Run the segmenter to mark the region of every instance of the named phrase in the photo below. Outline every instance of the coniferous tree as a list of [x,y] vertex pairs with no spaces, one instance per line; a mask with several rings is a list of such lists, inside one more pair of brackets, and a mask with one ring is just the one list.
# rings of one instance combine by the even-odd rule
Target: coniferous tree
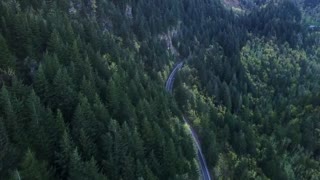
[[64,131],[62,138],[60,140],[58,149],[55,152],[55,160],[54,162],[56,167],[57,175],[59,178],[64,179],[68,179],[69,171],[69,165],[71,156],[73,149],[72,141],[71,140],[68,131]]
[[57,30],[55,29],[54,29],[51,34],[49,39],[48,42],[47,48],[48,52],[57,54],[58,55],[60,56],[58,57],[63,57],[61,56],[62,52],[63,43],[59,34]]
[[50,103],[54,109],[59,109],[64,110],[64,112],[69,118],[71,115],[72,109],[74,108],[75,102],[75,96],[74,92],[72,88],[71,79],[66,69],[63,68],[58,70],[56,75],[53,81],[52,85],[51,98],[52,96]]
[[0,33],[0,50],[1,48],[0,55],[0,70],[5,71],[9,69],[9,68],[14,69],[15,69],[15,61],[9,50],[6,42],[2,35]]
[[119,112],[120,108],[119,110],[120,106],[119,102],[120,96],[119,98],[120,94],[120,91],[119,93],[120,89],[117,86],[115,82],[114,83],[113,79],[110,79],[109,83],[108,84],[107,97],[109,101],[109,106],[111,109],[112,115],[114,115]]
[[164,177],[173,177],[176,172],[176,168],[175,163],[176,165],[176,160],[177,156],[173,141],[171,138],[168,142],[166,147],[167,147],[164,152],[164,166],[165,166],[167,170],[166,174],[164,174]]
[[92,157],[96,156],[96,147],[95,145],[90,138],[86,135],[84,130],[82,128],[80,131],[79,142],[80,140],[79,145],[81,149],[81,151],[83,155],[81,155],[85,158],[84,159],[88,160]]
[[[182,123],[182,115],[187,116],[199,139],[210,173],[217,178],[260,179],[316,179],[319,175],[319,164],[317,155],[319,151],[319,126],[316,120],[319,115],[319,63],[318,32],[308,31],[302,22],[310,17],[301,17],[309,14],[304,7],[297,8],[289,1],[272,1],[250,2],[259,5],[245,10],[247,2],[239,0],[243,13],[226,10],[227,5],[220,1],[172,0],[137,1],[95,0],[52,1],[22,0],[2,0],[0,4],[0,100],[0,136],[0,179],[36,179],[46,174],[50,167],[50,179],[139,179],[198,179],[201,174],[192,141]],[[172,97],[163,91],[163,85],[176,61],[183,61],[184,65],[177,73]],[[31,155],[26,159],[26,148],[31,148]],[[40,168],[38,172],[30,174],[36,167]]]
[[17,122],[17,118],[16,113],[13,106],[10,95],[6,87],[7,86],[3,86],[1,90],[0,99],[2,113],[4,116],[4,121],[8,134],[9,139],[10,139],[14,142],[18,142],[19,130]]
[[47,103],[48,95],[49,89],[48,91],[49,86],[48,82],[45,76],[44,70],[42,65],[40,65],[37,72],[35,79],[34,85],[34,89],[38,96],[41,98],[42,102]]
[[28,180],[48,180],[52,179],[52,178],[49,171],[46,168],[46,163],[42,162],[38,160],[37,159],[32,151],[29,149],[25,155],[23,162],[21,163],[21,167],[19,171],[21,178]]
[[53,82],[56,75],[58,71],[61,66],[58,59],[56,54],[52,54],[54,55],[52,56],[47,53],[44,56],[44,63],[43,63],[38,67],[42,66],[44,72],[47,79],[49,83],[51,83]]
[[223,101],[228,110],[231,110],[232,106],[231,95],[229,87],[226,83],[225,81],[222,85],[222,89],[223,89],[222,91],[223,95],[221,99],[223,99]]
[[4,175],[8,175],[6,171],[8,171],[8,170],[11,166],[9,163],[8,159],[10,151],[10,144],[6,129],[5,128],[3,120],[4,119],[0,117],[0,177],[3,178],[6,176]]
[[[47,153],[49,152],[49,147],[48,140],[43,127],[44,123],[43,115],[45,111],[45,110],[42,106],[39,97],[35,94],[36,93],[32,90],[27,100],[26,109],[28,112],[28,116],[29,122],[27,126],[28,128],[27,135],[28,133],[28,139],[30,139],[30,143],[31,147],[35,149],[39,154],[40,157],[48,157]],[[47,121],[51,121],[48,118]]]

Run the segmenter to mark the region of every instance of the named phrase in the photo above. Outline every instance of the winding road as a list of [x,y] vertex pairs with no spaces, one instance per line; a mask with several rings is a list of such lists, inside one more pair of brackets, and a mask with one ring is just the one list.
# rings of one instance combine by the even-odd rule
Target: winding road
[[[188,126],[194,143],[197,149],[197,155],[199,163],[201,170],[202,179],[205,180],[211,180],[211,177],[207,166],[206,161],[201,149],[200,143],[198,137],[196,133],[190,125],[190,124],[187,119],[183,116],[184,123],[185,122]],[[176,74],[182,67],[183,66],[183,62],[179,62],[181,63],[176,64],[174,68],[170,74],[166,82],[165,89],[170,93],[172,93],[173,87],[174,82]]]

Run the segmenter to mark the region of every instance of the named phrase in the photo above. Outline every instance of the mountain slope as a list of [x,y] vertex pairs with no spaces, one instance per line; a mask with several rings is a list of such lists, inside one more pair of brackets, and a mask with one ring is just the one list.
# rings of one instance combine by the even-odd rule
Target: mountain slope
[[[319,100],[319,51],[320,37],[318,31],[310,31],[305,25],[305,13],[298,2],[286,1],[247,1],[227,1],[238,3],[242,13],[231,11],[218,0],[151,0],[48,0],[44,1],[26,0],[2,0],[0,7],[0,179],[125,179],[199,179],[201,170],[198,165],[196,153],[187,127],[183,126],[183,114],[196,132],[212,178],[217,179],[317,179],[319,175]],[[163,87],[174,65],[185,59],[183,68],[177,73],[171,96]]]

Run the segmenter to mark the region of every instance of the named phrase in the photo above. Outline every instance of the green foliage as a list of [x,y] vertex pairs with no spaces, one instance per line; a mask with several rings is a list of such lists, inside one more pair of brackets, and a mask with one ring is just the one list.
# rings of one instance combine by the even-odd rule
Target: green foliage
[[78,150],[75,150],[72,155],[70,161],[70,172],[69,179],[72,180],[102,180],[107,179],[104,175],[100,174],[97,168],[95,160],[93,158],[89,161],[87,162],[83,162],[77,151]]
[[[114,0],[60,0],[56,1],[16,0],[1,0],[0,8],[0,179],[115,179],[198,179],[200,172],[191,138],[182,124],[181,111],[187,116],[199,136],[200,143],[213,177],[231,179],[316,179],[319,175],[319,161],[320,135],[318,119],[319,115],[319,66],[320,50],[317,45],[316,33],[308,35],[301,25],[301,13],[290,1],[272,1],[266,6],[236,17],[233,12],[226,10],[218,0],[203,1],[191,0],[118,1]],[[162,89],[174,59],[185,60],[185,64],[176,79],[174,94],[176,101]]]
[[10,68],[13,69],[15,69],[15,63],[14,59],[10,53],[10,51],[9,50],[6,42],[2,35],[0,35],[0,50],[1,48],[0,57],[0,68],[2,72]]
[[247,75],[248,80],[252,83],[252,88],[254,88],[257,93],[267,95],[273,96],[277,95],[278,96],[282,93],[289,94],[294,97],[296,92],[297,83],[301,83],[301,79],[305,76],[309,76],[306,74],[302,74],[302,69],[307,67],[301,67],[302,64],[308,63],[307,60],[306,52],[302,50],[291,49],[287,45],[279,46],[272,42],[265,42],[257,39],[249,43],[242,49],[242,58],[241,60],[246,71],[249,72]]
[[[179,105],[190,119],[191,123],[197,132],[210,168],[217,178],[244,179],[297,179],[314,178],[320,172],[316,162],[319,157],[315,138],[318,127],[314,122],[313,117],[319,106],[318,100],[319,84],[318,77],[319,71],[318,50],[315,41],[303,41],[309,38],[315,38],[314,34],[308,34],[304,32],[300,23],[301,17],[299,10],[294,5],[287,1],[281,2],[271,1],[268,5],[252,11],[251,14],[240,16],[239,22],[244,21],[249,23],[247,29],[250,33],[246,42],[240,41],[242,31],[233,29],[240,35],[232,41],[222,33],[220,35],[225,42],[213,42],[205,48],[200,47],[208,41],[202,39],[193,50],[192,55],[179,74],[177,87],[175,89],[175,96]],[[232,47],[227,44],[231,42],[240,46],[228,52]],[[296,164],[299,158],[305,159],[307,163]],[[227,20],[232,28],[233,24],[231,20]],[[202,37],[211,37],[202,33]],[[314,164],[309,167],[308,163]]]
[[[80,0],[72,1],[45,1],[40,3],[36,1],[6,0],[0,2],[0,52],[0,81],[1,91],[0,95],[1,143],[0,179],[12,178],[39,179],[129,179],[134,177],[146,179],[171,179],[184,176],[197,177],[186,165],[191,163],[195,157],[191,143],[185,143],[183,148],[188,148],[192,152],[177,151],[188,136],[184,131],[176,135],[180,127],[179,122],[169,120],[181,115],[179,111],[173,111],[168,96],[164,93],[161,79],[157,74],[169,60],[166,50],[157,40],[157,35],[178,24],[178,15],[183,2],[159,1],[155,3],[132,1],[134,2],[105,0],[87,1]],[[132,7],[133,18],[128,17],[124,12],[127,7]],[[170,139],[170,150],[166,155],[165,142]],[[162,166],[164,159],[170,168]],[[162,9],[153,13],[150,8],[158,9]],[[31,174],[38,167],[40,172]],[[138,16],[146,20],[140,22]],[[49,166],[52,172],[46,173]],[[30,168],[26,167],[30,163]]]
[[288,0],[276,2],[272,1],[266,5],[251,12],[244,20],[250,27],[250,31],[258,34],[263,36],[272,37],[277,37],[277,40],[283,43],[288,42],[292,48],[300,43],[298,39],[298,34],[302,32],[302,28],[300,23],[302,18],[301,12],[297,6],[292,2]]
[[3,121],[3,118],[0,118],[0,159],[0,177],[3,178],[7,177],[8,176],[8,172],[13,166],[16,160],[14,157],[16,155],[16,151],[13,147],[8,136],[7,131],[5,128],[5,125]]
[[46,168],[46,164],[37,160],[33,152],[29,149],[26,154],[23,161],[22,160],[20,171],[19,171],[21,178],[28,180],[48,180],[52,179],[49,172]]

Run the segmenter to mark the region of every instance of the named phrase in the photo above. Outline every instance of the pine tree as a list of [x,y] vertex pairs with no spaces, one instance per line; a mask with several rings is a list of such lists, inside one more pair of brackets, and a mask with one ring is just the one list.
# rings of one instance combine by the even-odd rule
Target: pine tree
[[119,89],[116,84],[113,80],[114,79],[110,79],[109,83],[108,84],[107,94],[108,106],[112,111],[111,111],[113,116],[114,115],[120,111],[120,106],[119,102],[120,96],[119,98],[120,94]]
[[15,69],[15,63],[14,59],[10,53],[10,52],[7,45],[5,40],[1,34],[0,35],[0,50],[1,48],[0,55],[0,70],[4,71],[10,68],[13,69]]
[[114,142],[113,144],[113,139],[110,133],[105,133],[107,134],[102,135],[101,142],[100,146],[101,148],[99,155],[101,156],[102,162],[102,167],[103,173],[108,174],[108,177],[114,178],[116,172],[112,171],[113,166],[114,167],[113,151],[112,147],[113,149]]
[[149,152],[148,163],[150,170],[152,170],[155,175],[159,177],[164,175],[163,173],[164,169],[161,168],[161,165],[159,161],[156,157],[153,151],[150,154]]
[[223,95],[221,99],[223,99],[224,105],[228,108],[226,109],[231,110],[232,106],[231,95],[230,90],[227,84],[226,83],[225,81],[222,85],[222,89]]
[[145,167],[145,179],[151,180],[155,180],[159,179],[159,177],[158,179],[147,165]]
[[40,31],[40,23],[39,19],[34,18],[30,18],[29,20],[30,36],[32,47],[31,46],[32,54],[32,58],[34,58],[36,59],[41,57],[41,53],[39,52],[42,52],[43,44],[43,40]]
[[10,138],[12,142],[19,142],[19,131],[17,122],[17,118],[16,113],[13,106],[10,95],[6,87],[7,86],[3,86],[1,90],[0,97],[0,102],[1,106],[0,111],[4,116],[4,120],[5,124],[8,134],[9,140]]
[[53,150],[58,148],[58,143],[61,137],[60,135],[59,137],[59,131],[57,127],[56,120],[50,108],[46,108],[44,112],[43,119],[45,119],[42,123],[42,128],[41,128],[44,135],[43,138],[45,141],[47,149],[48,147],[47,152],[42,153],[46,155],[49,163],[53,162],[54,160],[54,152]]
[[177,155],[174,144],[172,139],[171,139],[167,142],[166,147],[163,155],[164,159],[164,165],[163,169],[167,170],[166,171],[166,174],[165,172],[164,177],[168,178],[170,177],[174,177],[176,172],[176,162]]
[[75,105],[75,96],[74,92],[72,88],[72,84],[71,83],[72,81],[68,74],[67,70],[63,68],[64,69],[59,69],[53,81],[52,87],[50,93],[51,97],[50,106],[51,104],[53,109],[58,109],[62,110],[64,114],[68,117],[71,117],[72,111]]
[[144,173],[144,167],[140,161],[138,159],[136,162],[136,166],[135,170],[136,168],[135,177],[137,179],[143,179]]
[[91,160],[86,162],[85,165],[85,170],[87,171],[85,171],[88,178],[86,179],[91,180],[91,179],[94,180],[107,180],[107,177],[101,173],[100,174],[99,169],[96,162],[94,158],[91,158]]
[[[90,138],[94,140],[97,140],[99,136],[99,133],[103,134],[102,133],[100,130],[99,124],[96,119],[93,111],[92,110],[90,103],[89,104],[88,99],[81,94],[80,93],[78,110],[80,107],[80,114],[76,115],[76,119],[73,119],[82,127]],[[82,112],[82,116],[81,114]]]
[[55,122],[57,130],[56,128],[57,133],[56,131],[58,138],[59,139],[61,139],[63,137],[64,133],[67,129],[66,128],[66,124],[65,124],[62,112],[58,109],[56,115]]
[[75,149],[71,156],[70,163],[69,168],[70,166],[70,174],[68,179],[71,180],[105,180],[107,179],[104,175],[100,174],[97,167],[96,162],[93,158],[89,161],[87,162],[83,162],[77,150],[78,149]]
[[143,140],[142,141],[141,136],[138,132],[136,128],[135,127],[132,137],[132,142],[133,142],[132,146],[134,153],[136,159],[138,159],[142,160],[144,156],[144,148],[145,150]]
[[68,179],[73,180],[79,180],[86,179],[86,177],[84,175],[84,161],[83,163],[77,149],[75,149],[71,155],[69,165],[70,170],[69,171],[69,175]]
[[196,158],[195,158],[189,163],[191,164],[190,167],[190,179],[198,179],[200,174],[200,168]]
[[94,113],[97,120],[101,125],[102,131],[105,132],[105,128],[109,125],[110,121],[110,116],[108,110],[103,103],[102,103],[98,94],[95,94],[95,98],[92,109]]
[[48,52],[52,53],[53,55],[53,53],[59,55],[59,58],[61,54],[62,55],[63,42],[62,41],[60,35],[56,29],[55,28],[52,32],[48,42],[47,48]]
[[36,93],[32,90],[27,100],[26,109],[28,116],[29,122],[27,128],[28,126],[28,130],[27,132],[31,147],[35,149],[38,153],[40,158],[46,157],[47,159],[47,154],[50,150],[49,149],[48,138],[45,133],[45,129],[43,127],[44,123],[43,114],[45,114],[45,110],[42,106],[39,97],[35,94]]
[[11,33],[11,37],[10,41],[9,41],[15,52],[16,56],[20,59],[23,59],[27,57],[32,54],[32,45],[30,28],[28,26],[26,17],[21,13],[22,14],[20,14],[16,16],[12,19],[13,25]]
[[96,146],[89,137],[88,137],[83,129],[81,129],[80,132],[79,142],[83,158],[86,160],[89,160],[90,158],[95,156],[97,151]]
[[48,81],[48,83],[52,83],[53,82],[56,75],[58,71],[61,66],[59,62],[59,60],[56,54],[52,54],[54,55],[52,56],[47,53],[44,56],[44,61],[41,65],[45,74],[45,76]]
[[146,151],[148,153],[152,150],[153,146],[152,148],[153,143],[154,143],[152,139],[153,139],[152,134],[153,136],[152,128],[150,122],[145,118],[144,118],[141,123],[142,128],[141,126],[140,130],[141,130],[140,134],[142,135],[142,139],[143,139],[145,143]]
[[[317,119],[311,116],[312,117],[309,117],[302,123],[301,128],[302,134],[301,141],[303,146],[307,149],[313,153],[317,146],[317,143],[319,147],[320,143],[320,139],[316,140],[317,138],[317,130],[319,130],[319,126],[317,129],[316,126]],[[319,131],[318,133],[320,133]]]
[[48,91],[49,85],[44,72],[43,67],[40,63],[40,65],[37,72],[34,83],[34,89],[37,94],[41,99],[42,102],[46,103],[48,98]]
[[218,153],[216,139],[215,134],[211,131],[210,131],[205,139],[204,138],[205,142],[203,143],[209,143],[205,145],[203,144],[204,147],[207,147],[205,152],[207,159],[208,164],[214,167],[218,160]]
[[74,113],[73,118],[71,122],[72,128],[72,136],[77,139],[75,139],[77,142],[79,135],[80,137],[80,131],[85,128],[85,118],[86,118],[83,111],[82,106],[79,104],[76,109]]
[[[30,93],[30,87],[26,86],[23,81],[19,79],[15,76],[12,79],[12,83],[10,87],[10,93],[13,98],[11,102],[16,112],[20,112],[23,111],[24,107],[23,108],[24,99],[26,99]],[[16,114],[20,120],[18,121],[22,121],[24,119],[22,118],[21,118],[19,113],[16,113]]]
[[236,152],[240,154],[244,154],[246,151],[247,145],[244,133],[241,131],[239,132],[237,132],[233,133],[233,147],[234,147]]
[[24,159],[21,164],[20,173],[22,179],[31,180],[47,180],[51,179],[49,171],[46,168],[46,163],[42,162],[41,162],[38,160],[36,158],[33,152],[29,149],[25,155]]
[[86,73],[85,69],[90,67],[91,66],[85,67],[85,65],[87,65],[84,60],[82,58],[79,50],[78,41],[74,40],[73,44],[69,48],[68,53],[68,63],[73,62],[74,64],[75,71],[73,73],[75,74],[71,74],[73,79],[77,81],[75,82],[81,82],[84,76],[87,77],[88,77],[88,73]]
[[69,169],[69,165],[71,156],[73,151],[73,147],[72,142],[70,138],[69,133],[66,131],[64,131],[63,136],[60,140],[59,144],[59,148],[55,151],[55,166],[57,173],[56,171],[57,176],[61,179],[68,179]]
[[4,174],[7,169],[6,159],[8,154],[9,148],[9,141],[8,137],[4,124],[3,120],[0,116],[0,177],[2,177],[1,174]]
[[130,155],[125,155],[122,157],[121,158],[121,162],[122,160],[121,165],[122,163],[121,168],[122,166],[121,170],[121,174],[123,179],[127,178],[128,177],[134,177],[134,171],[136,167],[134,165],[134,158],[129,154]]
[[80,88],[81,91],[86,97],[89,101],[91,103],[95,102],[94,101],[95,96],[96,98],[95,94],[96,96],[96,91],[94,86],[91,81],[88,80],[84,77],[83,76],[82,82]]

